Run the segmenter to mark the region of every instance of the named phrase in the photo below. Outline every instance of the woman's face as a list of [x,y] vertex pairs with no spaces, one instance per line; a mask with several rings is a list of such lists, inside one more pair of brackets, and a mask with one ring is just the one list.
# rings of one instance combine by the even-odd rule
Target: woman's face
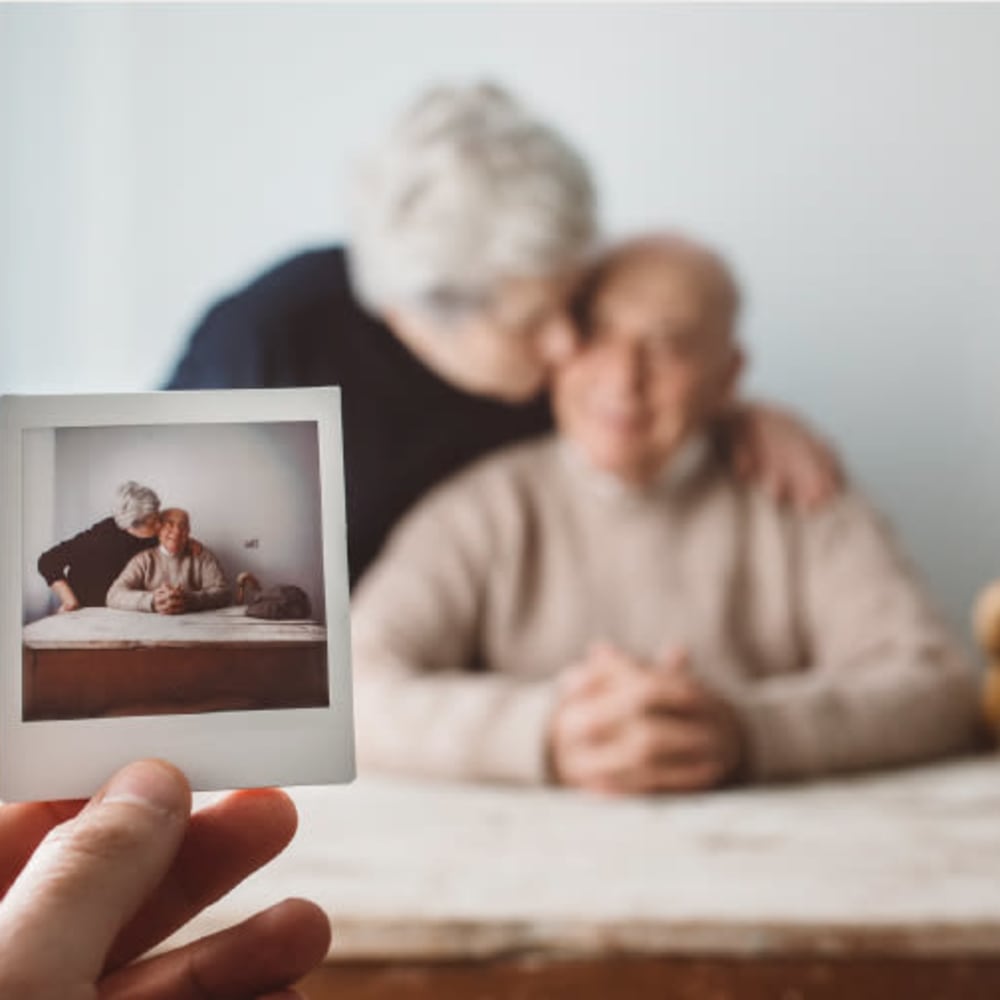
[[728,398],[740,367],[740,354],[731,337],[729,318],[713,299],[697,259],[653,246],[632,251],[606,273],[590,298],[582,324],[580,349],[559,368],[553,386],[553,408],[560,432],[575,442],[593,465],[629,482],[641,484],[651,480],[692,433],[702,428]]
[[488,306],[456,321],[453,325],[439,326],[414,313],[388,313],[390,324],[441,374],[467,391],[511,402],[526,401],[538,394],[548,383],[554,366],[575,349],[576,334],[567,311],[567,296],[576,276],[575,272],[557,276],[513,279],[503,283]]
[[129,533],[138,538],[151,538],[158,534],[160,527],[160,516],[158,512],[150,515],[143,521],[129,529]]

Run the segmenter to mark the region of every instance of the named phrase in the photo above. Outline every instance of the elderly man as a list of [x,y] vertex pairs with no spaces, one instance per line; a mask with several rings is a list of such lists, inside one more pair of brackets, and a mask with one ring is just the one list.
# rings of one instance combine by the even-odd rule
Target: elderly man
[[442,776],[536,782],[548,779],[583,788],[624,793],[704,789],[733,779],[781,779],[909,762],[966,749],[974,742],[977,715],[972,675],[937,619],[884,524],[854,490],[810,514],[792,511],[738,480],[715,453],[706,429],[734,392],[743,359],[733,331],[739,296],[728,270],[712,253],[680,237],[635,240],[607,258],[584,286],[579,304],[584,345],[555,375],[554,408],[559,434],[485,460],[436,492],[400,526],[357,593],[353,620],[358,742],[361,763]]
[[226,606],[230,603],[231,593],[221,566],[215,556],[202,546],[197,553],[190,545],[190,520],[187,512],[177,507],[162,511],[160,518],[159,546],[134,556],[111,586],[107,595],[107,606],[117,609],[156,612],[162,614],[177,614]]
[[[429,488],[492,449],[547,432],[551,427],[548,400],[541,394],[551,367],[573,350],[575,333],[565,311],[565,299],[591,249],[597,228],[594,189],[585,163],[564,137],[497,86],[483,85],[434,87],[411,105],[365,159],[351,207],[351,246],[314,249],[283,262],[213,306],[196,329],[168,384],[177,389],[339,385],[342,396],[351,585],[361,577],[396,520]],[[735,445],[732,461],[799,503],[821,502],[838,488],[837,460],[794,422],[773,410],[743,405],[718,420]]]

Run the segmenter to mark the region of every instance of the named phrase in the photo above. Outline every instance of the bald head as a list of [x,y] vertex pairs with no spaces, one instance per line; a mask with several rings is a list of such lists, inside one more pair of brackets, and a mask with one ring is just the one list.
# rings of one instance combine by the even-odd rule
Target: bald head
[[733,335],[739,303],[738,288],[725,262],[709,249],[679,234],[644,236],[622,244],[599,261],[585,281],[575,304],[583,346],[556,375],[553,397],[559,430],[574,441],[595,465],[630,481],[641,483],[653,478],[685,441],[704,427],[728,401],[740,370],[741,356]]
[[179,556],[186,551],[190,534],[190,520],[187,511],[180,508],[169,508],[161,512],[160,519],[159,541],[162,548],[172,555]]
[[[643,235],[621,243],[601,258],[582,282],[577,300],[576,314],[584,330],[598,301],[610,293],[624,298],[641,290],[644,299],[653,299],[655,289],[661,293],[656,297],[664,318],[680,310],[683,302],[691,321],[701,323],[707,330],[720,330],[732,335],[740,304],[739,288],[728,265],[716,252],[685,235],[666,232]],[[692,306],[698,309],[698,317],[691,314]]]

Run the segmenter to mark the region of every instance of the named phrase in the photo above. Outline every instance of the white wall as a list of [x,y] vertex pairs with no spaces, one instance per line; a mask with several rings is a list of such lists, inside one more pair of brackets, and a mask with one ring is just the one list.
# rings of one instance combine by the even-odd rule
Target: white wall
[[715,240],[731,253],[750,291],[745,331],[755,359],[752,390],[802,409],[837,439],[853,470],[897,523],[953,621],[963,625],[975,588],[1000,571],[1000,195],[1000,9],[995,5],[406,6],[0,6],[0,391],[135,389],[159,384],[196,316],[213,295],[288,250],[343,234],[343,182],[351,157],[415,90],[436,79],[493,74],[560,123],[592,161],[599,183],[609,232],[675,221]]
[[[25,467],[36,468],[46,453],[53,457],[48,482],[54,486],[55,502],[47,505],[37,472],[30,477],[38,492],[28,493],[26,537],[35,540],[34,555],[109,515],[117,486],[129,478],[155,489],[164,506],[180,506],[190,511],[193,535],[219,558],[232,585],[241,570],[254,572],[265,586],[281,583],[299,584],[309,595],[315,617],[324,620],[318,441],[316,423],[243,424],[226,424],[169,426],[60,428],[54,431],[54,448],[46,450],[45,432],[32,432],[31,447],[26,450]],[[39,579],[32,560],[27,579],[28,611],[36,611]],[[48,539],[38,547],[39,525],[49,513]],[[248,549],[245,543],[256,538],[258,546]]]

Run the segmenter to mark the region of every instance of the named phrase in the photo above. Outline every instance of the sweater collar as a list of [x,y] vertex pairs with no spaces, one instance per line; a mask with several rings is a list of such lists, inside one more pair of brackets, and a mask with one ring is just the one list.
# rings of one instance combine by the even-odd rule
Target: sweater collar
[[594,493],[610,500],[624,499],[665,498],[677,495],[693,482],[709,462],[712,452],[709,436],[706,432],[700,432],[688,438],[674,455],[670,457],[651,482],[641,486],[627,482],[604,470],[594,467],[579,446],[567,437],[558,436],[559,450],[564,464]]

